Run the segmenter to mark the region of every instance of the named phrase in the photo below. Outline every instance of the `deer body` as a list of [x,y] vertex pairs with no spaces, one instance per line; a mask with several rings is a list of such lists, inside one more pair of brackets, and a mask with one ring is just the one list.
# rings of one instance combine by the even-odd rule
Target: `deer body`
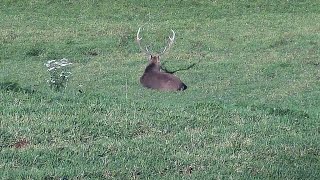
[[152,56],[151,54],[149,61],[150,61],[143,74],[140,78],[140,82],[144,87],[153,89],[164,90],[175,91],[179,91],[187,89],[187,87],[179,78],[172,74],[166,73],[161,71],[159,56]]
[[172,29],[173,36],[169,37],[170,41],[168,45],[169,46],[166,46],[162,52],[156,55],[152,55],[149,51],[147,47],[144,50],[141,46],[140,42],[142,38],[139,35],[141,28],[139,28],[136,39],[139,46],[142,51],[146,53],[149,57],[149,63],[145,70],[143,74],[140,78],[140,82],[144,87],[154,89],[160,90],[175,91],[182,91],[186,89],[187,89],[187,87],[179,78],[172,74],[165,72],[161,72],[160,55],[161,55],[165,54],[163,53],[170,48],[174,41],[175,35],[175,33]]

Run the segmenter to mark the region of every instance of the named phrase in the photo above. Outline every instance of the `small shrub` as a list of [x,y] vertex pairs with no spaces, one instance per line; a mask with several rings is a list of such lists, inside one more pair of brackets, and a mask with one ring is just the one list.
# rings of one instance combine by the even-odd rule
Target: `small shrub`
[[71,63],[65,58],[64,58],[60,60],[49,60],[45,65],[48,69],[49,74],[50,72],[50,79],[48,80],[47,81],[52,89],[59,91],[66,88],[66,85],[69,79],[70,74],[71,76],[70,67]]

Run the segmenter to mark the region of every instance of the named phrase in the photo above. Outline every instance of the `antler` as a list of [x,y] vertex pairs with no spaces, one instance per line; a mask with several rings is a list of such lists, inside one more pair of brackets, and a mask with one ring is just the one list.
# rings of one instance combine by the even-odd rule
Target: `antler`
[[139,32],[140,34],[141,27],[139,27],[136,38],[138,44],[142,52],[146,53],[147,55],[151,55],[151,54],[148,49],[147,47],[144,49],[142,48],[140,42],[142,38],[143,37],[139,37]]
[[169,36],[170,41],[169,42],[167,46],[165,46],[164,50],[158,55],[163,55],[169,48],[170,50],[170,48],[172,45],[174,41],[175,37],[175,33],[171,28],[172,33],[172,37]]

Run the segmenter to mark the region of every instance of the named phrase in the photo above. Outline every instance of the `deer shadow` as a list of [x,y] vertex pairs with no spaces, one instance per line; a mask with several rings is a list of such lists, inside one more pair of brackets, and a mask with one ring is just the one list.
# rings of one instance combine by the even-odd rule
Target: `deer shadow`
[[190,69],[197,65],[200,61],[199,62],[193,63],[190,65],[184,68],[180,68],[176,70],[169,70],[165,67],[164,66],[165,63],[162,63],[161,67],[160,67],[162,71],[167,72],[165,73],[173,74],[179,71],[189,70]]

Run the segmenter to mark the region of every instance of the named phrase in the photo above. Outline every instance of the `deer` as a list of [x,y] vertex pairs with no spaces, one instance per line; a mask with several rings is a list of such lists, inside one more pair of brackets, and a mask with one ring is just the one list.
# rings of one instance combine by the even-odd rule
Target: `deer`
[[160,61],[160,56],[164,55],[166,51],[168,51],[171,47],[174,41],[175,37],[175,33],[171,28],[172,34],[171,38],[169,35],[169,42],[167,46],[165,46],[161,53],[154,54],[149,51],[148,47],[142,48],[141,43],[142,37],[139,36],[141,30],[141,26],[138,30],[136,38],[138,46],[139,46],[140,50],[148,56],[148,62],[149,62],[145,69],[143,74],[140,78],[140,83],[141,83],[143,87],[151,89],[169,91],[182,91],[187,89],[187,87],[178,77],[173,74],[166,72],[162,71],[162,69]]

